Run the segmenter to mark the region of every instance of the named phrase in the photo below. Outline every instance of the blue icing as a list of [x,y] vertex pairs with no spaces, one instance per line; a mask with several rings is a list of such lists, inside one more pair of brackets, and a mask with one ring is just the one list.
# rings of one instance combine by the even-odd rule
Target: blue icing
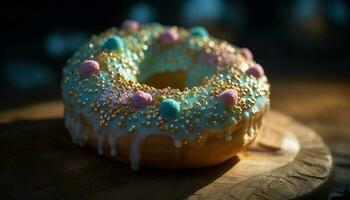
[[124,49],[124,44],[123,39],[118,36],[113,36],[109,38],[108,38],[103,47],[104,48],[105,48],[112,51],[115,50],[120,50]]
[[258,97],[256,101],[255,106],[260,109],[268,103],[268,98],[265,96],[262,96]]
[[140,64],[140,68],[141,74],[140,80],[141,82],[145,80],[150,76],[155,73],[159,73],[163,72],[168,71],[174,72],[180,70],[186,70],[190,69],[192,65],[192,61],[187,52],[183,47],[177,45],[171,48],[163,49],[162,51],[158,50],[159,46],[155,47],[150,50],[146,52],[145,58]]
[[131,72],[128,68],[126,68],[118,61],[114,61],[109,64],[114,68],[114,71],[119,73],[128,80],[136,81],[137,80],[136,76],[132,73]]
[[[142,82],[153,74],[159,72],[183,70],[187,70],[187,86],[191,87],[199,84],[204,76],[211,76],[216,73],[216,69],[197,62],[188,51],[197,52],[203,49],[198,43],[207,41],[200,37],[208,36],[208,32],[202,27],[196,27],[191,29],[192,36],[202,36],[199,37],[182,38],[182,43],[162,50],[155,39],[158,33],[165,29],[161,26],[155,24],[156,30],[148,30],[148,27],[144,27],[144,36],[149,38],[146,41],[148,48],[141,51],[132,48],[135,46],[140,49],[145,43],[136,32],[131,35],[124,35],[121,33],[120,37],[116,36],[112,36],[112,38],[119,38],[122,43],[115,42],[111,47],[116,46],[122,46],[125,51],[118,52],[124,61],[126,60],[128,64],[133,65],[140,69],[140,77],[138,77],[127,67],[122,65],[120,59],[107,61],[114,73],[119,73],[127,79]],[[255,95],[256,104],[244,110],[234,111],[228,110],[221,104],[217,102],[217,98],[211,95],[211,88],[207,87],[199,91],[195,95],[183,94],[180,100],[166,99],[160,104],[159,111],[162,117],[167,118],[167,122],[172,122],[177,119],[179,126],[175,134],[183,134],[186,128],[179,127],[189,118],[184,116],[183,110],[191,109],[191,112],[198,112],[201,114],[192,119],[191,123],[197,123],[201,125],[195,126],[191,132],[197,133],[201,131],[200,129],[209,130],[221,127],[226,124],[238,121],[245,114],[249,116],[268,103],[268,99],[267,95],[260,96],[254,90],[242,98],[245,101]],[[98,78],[94,76],[88,79],[88,82],[82,82],[83,85],[76,86],[74,81],[70,80],[69,83],[64,85],[65,91],[71,88],[77,88],[79,99],[90,99],[85,104],[89,104],[96,99],[96,93],[101,90],[102,86],[107,86],[115,75],[102,72]],[[253,82],[258,81],[248,76],[242,76],[241,79],[230,77],[225,73],[219,77],[224,80],[231,79],[232,82],[237,83],[244,89]],[[142,125],[140,121],[146,116],[137,111],[137,116],[133,122],[127,123],[126,130],[132,125],[140,126],[143,130],[149,128]],[[74,56],[80,59],[85,59],[100,49],[95,47],[92,49],[87,49],[78,53]],[[193,105],[198,102],[201,95],[204,95],[207,103],[198,108]],[[226,110],[227,117],[212,119],[209,114],[210,112],[215,114],[222,115]],[[158,127],[155,126],[156,119],[151,119],[151,128]],[[105,39],[103,38],[96,41],[99,47]],[[140,56],[141,62],[137,57],[137,52],[141,52],[145,56]],[[189,39],[196,38],[194,43],[190,44]],[[93,88],[95,90],[90,92],[85,89]],[[120,121],[118,116],[114,122]],[[104,45],[109,46],[107,41]],[[85,84],[90,84],[87,86],[82,86]],[[186,100],[189,105],[185,105]],[[72,66],[76,65],[74,62]],[[74,74],[70,77],[76,76]]]
[[187,82],[188,87],[192,87],[200,84],[204,76],[209,76],[215,72],[215,68],[206,66],[202,64],[198,63],[196,63],[188,69]]
[[192,44],[189,42],[190,38],[183,38],[182,44],[175,45],[170,48],[162,48],[156,41],[152,40],[151,45],[144,53],[145,54],[144,58],[141,62],[137,64],[140,70],[140,77],[138,77],[139,81],[142,82],[146,80],[152,75],[156,73],[160,73],[168,71],[173,72],[181,70],[183,71],[187,71],[187,76],[186,83],[187,87],[193,87],[201,83],[202,79],[206,76],[210,76],[215,73],[216,69],[214,68],[198,62],[198,58],[195,57],[197,53],[193,54],[189,53],[190,51],[195,52],[201,51],[202,49],[198,44],[198,40],[196,43]]

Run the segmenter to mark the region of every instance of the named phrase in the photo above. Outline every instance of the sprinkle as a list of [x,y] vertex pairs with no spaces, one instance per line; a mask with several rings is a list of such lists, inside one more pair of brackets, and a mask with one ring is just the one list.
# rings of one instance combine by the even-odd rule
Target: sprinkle
[[193,36],[206,37],[208,36],[208,32],[207,31],[204,27],[198,26],[196,27],[194,27],[190,29],[190,31]]
[[246,72],[247,74],[252,75],[257,78],[261,78],[260,77],[264,76],[264,71],[262,67],[260,66],[262,65],[256,64],[252,66],[247,69]]
[[118,36],[114,36],[110,37],[106,42],[105,41],[104,48],[112,51],[115,50],[122,50],[124,47],[124,43],[122,39]]
[[238,99],[237,91],[233,89],[227,89],[221,93],[218,98],[219,98],[220,101],[226,105],[231,106],[235,105],[237,103]]
[[153,99],[152,98],[151,94],[141,91],[136,91],[132,97],[132,106],[136,108],[143,108],[151,104]]
[[237,60],[236,56],[232,53],[226,51],[213,49],[208,48],[203,51],[203,50],[198,53],[198,62],[208,66],[210,67],[214,67],[218,66],[218,65],[223,67],[228,65],[232,65]]
[[99,63],[93,60],[87,60],[83,61],[80,65],[79,72],[80,70],[80,75],[85,78],[86,77],[92,73],[96,73],[99,72],[100,68]]
[[[237,48],[226,42],[221,42],[209,36],[207,31],[201,27],[195,27],[189,32],[181,28],[164,29],[157,25],[137,25],[133,22],[124,22],[121,29],[113,29],[93,38],[78,54],[68,61],[68,67],[64,70],[65,82],[65,93],[74,106],[91,106],[89,116],[97,115],[101,126],[107,126],[116,125],[118,129],[123,129],[130,132],[139,131],[146,127],[171,133],[189,135],[197,134],[200,128],[222,127],[227,123],[237,123],[243,116],[244,111],[255,113],[255,101],[260,96],[266,96],[270,93],[266,78],[257,79],[253,77],[264,73],[254,73],[252,68],[258,68],[249,58],[253,57],[249,50]],[[150,70],[174,61],[174,68],[181,65],[186,69],[191,70],[190,76],[199,82],[193,82],[197,87],[189,86],[182,90],[169,87],[161,89],[137,82],[141,72]],[[163,59],[154,58],[155,63],[143,63],[146,69],[139,71],[138,64],[162,52],[164,48],[156,49],[161,43],[161,34],[166,44],[176,44],[173,49],[168,49],[171,53]],[[88,70],[87,75],[98,72],[88,79],[81,79],[86,69],[82,70],[77,65],[88,59],[99,66],[92,72]],[[189,56],[189,63],[181,57],[172,56],[185,50],[184,54]],[[224,89],[234,89],[235,93],[224,97]],[[202,83],[197,78],[204,76]],[[211,68],[202,70],[202,66]],[[227,105],[224,110],[222,105]],[[141,122],[142,127],[137,124]],[[175,43],[184,40],[180,43]]]
[[176,101],[173,99],[164,99],[160,105],[159,110],[159,111],[162,117],[170,119],[176,117],[180,111],[180,104]]

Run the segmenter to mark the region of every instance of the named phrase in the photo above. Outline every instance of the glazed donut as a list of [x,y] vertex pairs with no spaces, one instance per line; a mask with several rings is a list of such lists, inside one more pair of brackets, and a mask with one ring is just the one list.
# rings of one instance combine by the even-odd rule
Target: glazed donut
[[225,41],[213,38],[203,27],[194,27],[188,30],[174,26],[170,27],[154,23],[142,25],[135,21],[124,21],[120,28],[113,28],[97,36],[93,36],[88,42],[69,59],[63,70],[62,93],[65,109],[65,125],[71,135],[73,142],[82,145],[87,144],[97,149],[99,153],[128,164],[135,170],[142,166],[146,167],[175,169],[203,167],[221,163],[229,159],[252,143],[263,124],[264,115],[269,107],[269,85],[262,67],[253,60],[253,55],[248,49],[236,47]]

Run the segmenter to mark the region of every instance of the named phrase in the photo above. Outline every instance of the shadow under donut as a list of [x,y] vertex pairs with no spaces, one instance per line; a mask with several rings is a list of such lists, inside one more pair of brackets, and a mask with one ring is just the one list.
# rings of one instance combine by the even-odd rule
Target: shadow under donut
[[92,148],[81,148],[73,144],[64,126],[63,119],[49,119],[51,120],[19,121],[0,125],[0,155],[2,159],[0,167],[1,174],[0,179],[0,197],[35,199],[48,198],[60,199],[75,198],[92,198],[135,199],[182,199],[194,194],[200,189],[206,186],[220,177],[233,167],[239,160],[237,156],[220,165],[211,167],[176,171],[148,169],[143,169],[137,172],[132,171],[129,166],[111,160],[107,158],[98,156]]

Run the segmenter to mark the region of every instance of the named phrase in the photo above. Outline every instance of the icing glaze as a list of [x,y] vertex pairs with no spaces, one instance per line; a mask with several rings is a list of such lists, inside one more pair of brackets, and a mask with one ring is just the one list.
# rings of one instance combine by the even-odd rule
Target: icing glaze
[[[252,119],[255,114],[267,108],[269,103],[269,85],[264,73],[251,76],[247,70],[257,65],[247,51],[236,47],[226,42],[211,37],[204,28],[193,28],[189,31],[178,27],[166,27],[159,24],[134,25],[130,30],[126,24],[121,30],[113,28],[98,36],[94,36],[78,51],[68,61],[63,70],[62,94],[65,105],[65,124],[71,135],[73,142],[83,145],[85,140],[83,131],[78,121],[83,117],[97,135],[98,141],[98,154],[118,155],[115,145],[119,137],[128,134],[133,134],[133,139],[130,151],[130,162],[133,169],[138,169],[138,163],[141,157],[139,147],[143,139],[153,134],[166,135],[172,138],[175,147],[180,148],[190,141],[195,141],[200,145],[205,143],[203,132],[215,134],[219,130],[226,127],[223,137],[229,141],[235,138],[233,133],[238,122],[245,120],[246,143],[250,141],[254,132],[261,124],[260,120],[256,128],[252,124]],[[185,88],[156,88],[141,83],[158,73],[182,71],[186,72]],[[84,78],[80,77],[81,70],[79,66],[88,60],[92,60],[99,64],[99,69]],[[163,46],[159,41],[159,36],[170,31],[175,44]],[[104,152],[104,143],[106,137],[111,152]],[[220,94],[227,90],[236,92],[221,98]],[[138,90],[144,93],[135,96]],[[230,105],[221,104],[220,99]],[[106,44],[111,40],[111,44]],[[177,34],[175,38],[173,33]]]

